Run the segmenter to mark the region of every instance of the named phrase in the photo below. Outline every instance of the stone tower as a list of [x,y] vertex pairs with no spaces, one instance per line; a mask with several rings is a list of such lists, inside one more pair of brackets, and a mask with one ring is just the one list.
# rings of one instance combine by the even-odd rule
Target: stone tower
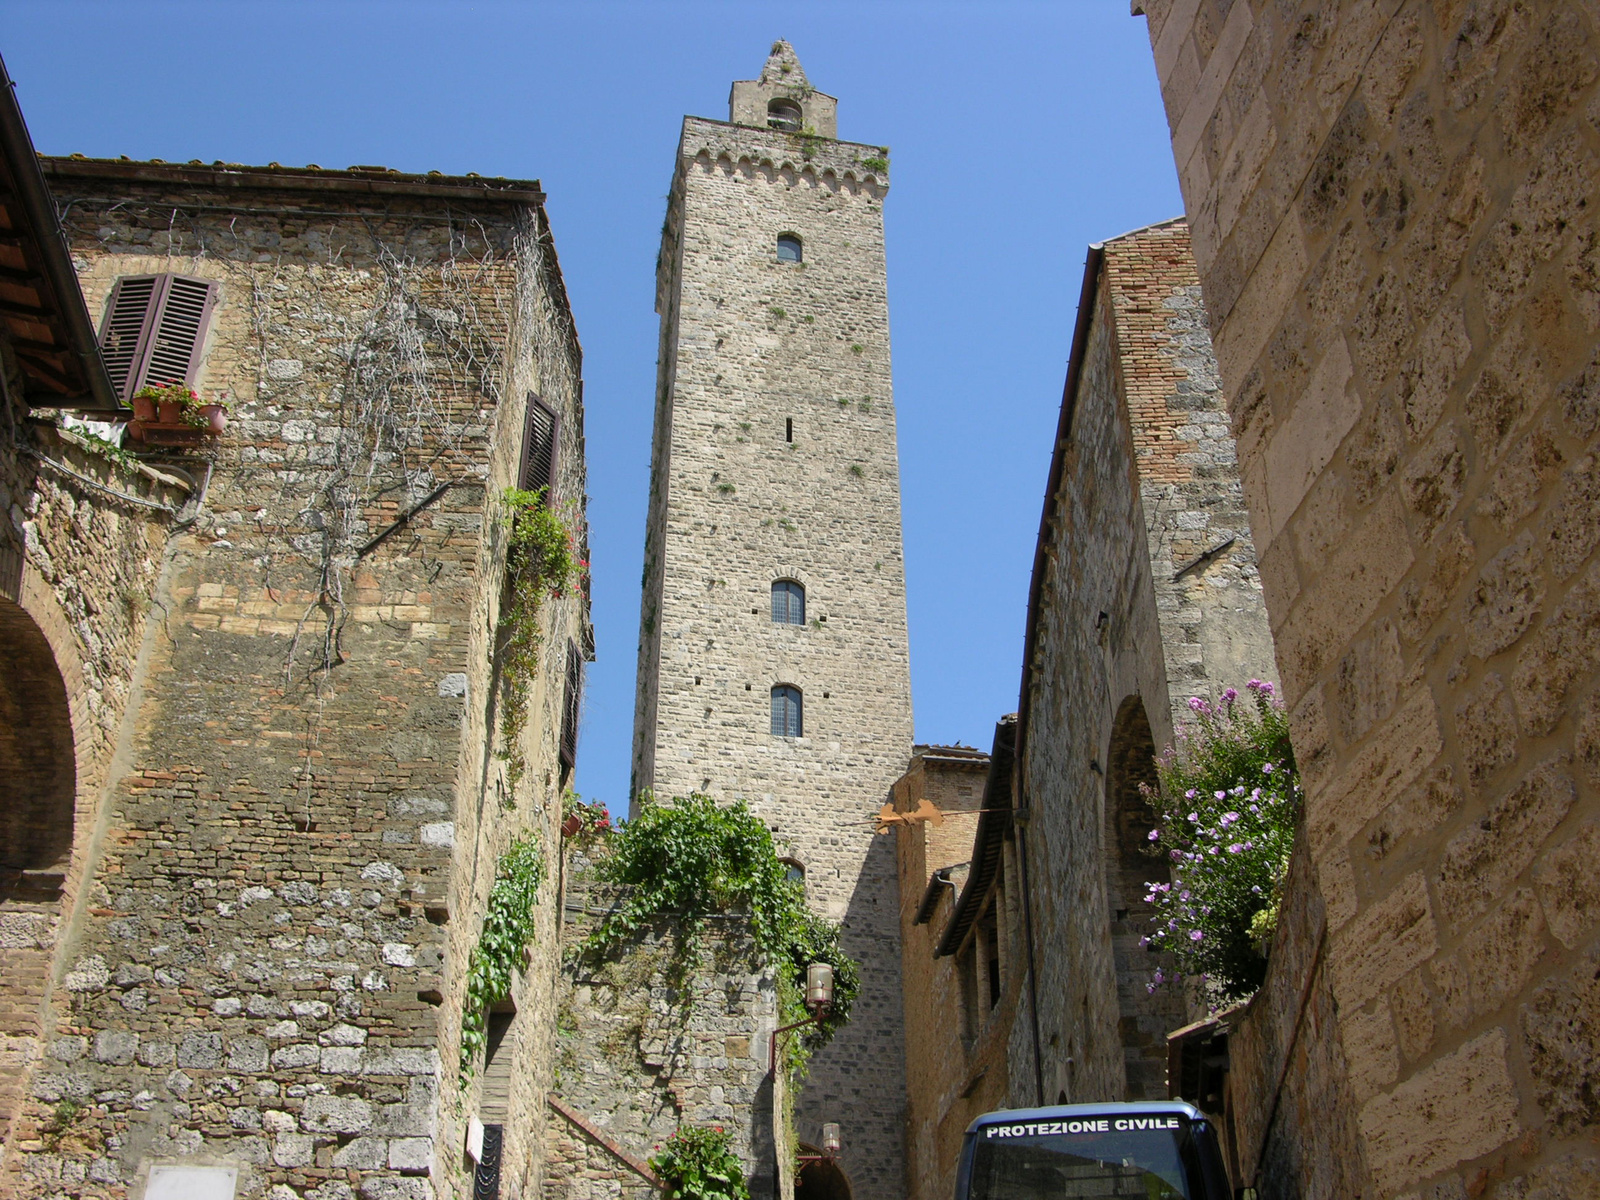
[[815,1059],[795,1114],[800,1139],[815,1143],[821,1121],[841,1121],[847,1133],[845,1169],[858,1195],[901,1195],[903,1089],[894,848],[873,834],[873,818],[910,756],[912,731],[894,407],[892,403],[882,205],[888,187],[885,149],[836,140],[836,100],[812,89],[790,45],[778,41],[757,80],[733,84],[729,122],[685,118],[658,264],[657,298],[661,335],[638,676],[632,789],[667,797],[697,791],[750,802],[803,869],[810,903],[844,925],[846,947],[862,965],[862,993],[851,1024]]

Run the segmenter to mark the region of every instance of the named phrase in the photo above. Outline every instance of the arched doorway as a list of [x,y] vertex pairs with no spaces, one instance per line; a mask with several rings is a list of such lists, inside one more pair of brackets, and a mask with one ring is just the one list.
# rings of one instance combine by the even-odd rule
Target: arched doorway
[[1149,834],[1156,824],[1155,814],[1141,789],[1157,787],[1156,750],[1147,713],[1138,694],[1123,699],[1115,715],[1107,757],[1106,788],[1107,900],[1117,986],[1120,1027],[1129,1101],[1166,1098],[1166,1033],[1185,1024],[1185,1006],[1180,984],[1171,983],[1149,990],[1158,966],[1172,968],[1140,943],[1150,931],[1153,906],[1145,901],[1151,883],[1171,880],[1166,861],[1150,852]]
[[0,885],[0,900],[26,876],[64,873],[72,848],[77,764],[66,688],[47,639],[24,609],[0,597],[0,660],[6,667],[0,674],[0,791],[9,799],[0,809],[0,869],[6,881]]
[[[38,1038],[39,1007],[56,937],[62,888],[72,850],[76,786],[76,758],[67,690],[49,642],[25,609],[0,596],[0,803],[0,939],[8,965],[0,977],[0,1040]],[[0,1141],[7,1139],[26,1080],[19,1071],[0,1079]]]
[[816,1147],[802,1143],[799,1150],[802,1160],[795,1185],[795,1200],[850,1200],[852,1193],[848,1178],[837,1161],[824,1159]]

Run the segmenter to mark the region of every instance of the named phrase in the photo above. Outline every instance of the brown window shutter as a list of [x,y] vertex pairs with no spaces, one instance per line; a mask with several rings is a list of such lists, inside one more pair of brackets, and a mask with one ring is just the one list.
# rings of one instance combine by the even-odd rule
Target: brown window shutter
[[174,382],[192,385],[217,294],[217,284],[206,280],[174,275],[162,276],[149,348],[137,386],[152,384],[157,386]]
[[155,309],[155,297],[160,276],[125,276],[117,279],[113,287],[100,340],[102,355],[113,385],[120,399],[126,402],[137,389],[133,382],[149,339],[147,335]]
[[564,767],[569,770],[575,767],[581,702],[583,663],[583,656],[574,642],[569,641],[567,654],[566,675],[560,748],[560,759]]
[[219,288],[209,280],[173,275],[119,277],[114,287],[100,342],[108,371],[121,399],[125,401],[146,384],[159,386],[174,382],[192,385]]
[[546,489],[546,502],[554,500],[558,456],[559,418],[555,411],[544,403],[533,393],[529,393],[528,398],[522,460],[519,472],[520,488],[531,491]]

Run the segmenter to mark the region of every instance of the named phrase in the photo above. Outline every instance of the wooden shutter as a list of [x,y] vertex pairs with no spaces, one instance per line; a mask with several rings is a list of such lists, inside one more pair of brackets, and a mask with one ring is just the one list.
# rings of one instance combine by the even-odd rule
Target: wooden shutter
[[139,385],[152,384],[158,386],[172,382],[193,383],[217,291],[217,285],[205,280],[174,275],[162,276],[165,285],[159,298],[149,352]]
[[581,700],[583,665],[583,657],[576,644],[569,641],[567,654],[566,675],[560,747],[560,761],[569,770],[575,767],[579,720],[581,713]]
[[127,276],[116,281],[100,343],[112,382],[124,403],[144,385],[193,384],[205,338],[219,287],[211,281],[177,275]]
[[113,386],[119,398],[126,403],[137,388],[133,383],[143,349],[149,344],[147,335],[154,307],[153,301],[159,276],[125,276],[115,280],[100,340],[102,355]]
[[532,392],[528,396],[522,460],[519,472],[520,488],[531,491],[546,490],[546,502],[554,500],[558,456],[559,418],[555,411],[544,403]]

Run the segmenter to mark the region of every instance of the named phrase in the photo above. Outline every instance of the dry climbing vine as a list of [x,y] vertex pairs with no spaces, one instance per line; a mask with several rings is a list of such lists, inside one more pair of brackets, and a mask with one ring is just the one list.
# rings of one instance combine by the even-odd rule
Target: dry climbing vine
[[[82,200],[68,206],[62,217],[77,239],[120,245],[133,238],[172,264],[158,269],[192,270],[223,281],[224,302],[246,302],[255,369],[243,355],[244,377],[214,379],[207,392],[230,386],[239,420],[281,423],[285,452],[225,447],[229,460],[198,526],[255,543],[268,597],[309,592],[283,658],[283,690],[308,698],[295,788],[306,818],[323,778],[319,741],[353,606],[352,580],[364,555],[415,510],[457,488],[481,488],[488,477],[482,442],[503,392],[509,361],[531,362],[535,383],[551,395],[576,388],[575,340],[542,230],[530,220],[517,230],[490,228],[454,213],[370,214],[314,213],[297,233],[303,251],[285,254],[263,235],[261,223],[194,207]],[[422,536],[403,531],[402,553],[414,555],[431,580],[442,569]]]

